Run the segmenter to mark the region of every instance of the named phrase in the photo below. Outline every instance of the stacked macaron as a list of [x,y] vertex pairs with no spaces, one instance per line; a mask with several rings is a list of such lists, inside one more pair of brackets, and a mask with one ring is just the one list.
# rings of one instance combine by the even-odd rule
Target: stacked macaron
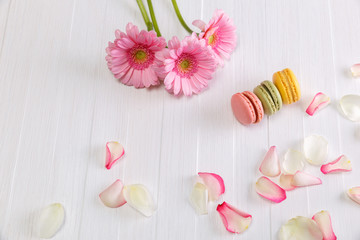
[[262,82],[254,89],[253,93],[248,91],[234,94],[231,99],[231,104],[233,112],[237,120],[242,124],[247,125],[260,122],[262,119],[264,114],[271,115],[282,109],[282,104],[290,104],[299,100],[301,95],[299,84],[294,74],[291,69],[288,68],[273,74],[273,82],[267,80]]

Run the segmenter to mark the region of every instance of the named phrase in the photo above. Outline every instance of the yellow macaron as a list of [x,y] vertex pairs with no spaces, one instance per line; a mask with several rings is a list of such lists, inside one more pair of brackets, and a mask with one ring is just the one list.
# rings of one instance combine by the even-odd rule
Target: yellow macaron
[[287,68],[283,70],[275,73],[274,73],[273,77],[273,81],[275,85],[278,89],[282,98],[283,103],[286,104],[290,104],[296,102],[300,99],[301,95],[300,87],[296,77],[295,76],[291,69]]

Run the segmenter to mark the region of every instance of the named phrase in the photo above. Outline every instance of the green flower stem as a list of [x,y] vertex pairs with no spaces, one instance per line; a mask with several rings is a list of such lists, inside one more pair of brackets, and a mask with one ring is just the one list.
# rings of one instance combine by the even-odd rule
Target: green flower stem
[[192,34],[193,31],[190,29],[184,20],[179,10],[176,0],[171,0],[175,11],[179,21],[180,21],[181,25],[183,26],[185,30],[191,34]]
[[142,0],[136,0],[137,3],[141,12],[142,16],[147,27],[147,29],[148,31],[153,30],[153,25],[150,20],[147,12],[143,4]]
[[153,7],[152,2],[151,0],[147,0],[148,5],[151,18],[153,25],[158,37],[162,36],[161,35],[156,19]]

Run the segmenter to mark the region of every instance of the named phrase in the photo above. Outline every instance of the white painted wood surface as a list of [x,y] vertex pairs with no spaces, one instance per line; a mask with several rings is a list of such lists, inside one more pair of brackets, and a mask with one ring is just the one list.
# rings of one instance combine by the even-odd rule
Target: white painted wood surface
[[[349,77],[347,71],[352,64],[360,61],[360,2],[356,0],[257,0],[225,1],[205,0],[199,1],[181,0],[179,5],[187,22],[201,18],[207,22],[216,8],[224,9],[235,21],[238,32],[238,47],[225,67],[218,70],[208,90],[197,96],[176,98],[169,94],[162,88],[136,90],[118,83],[108,70],[104,59],[107,42],[114,39],[114,29],[124,30],[126,23],[130,21],[144,28],[135,0],[65,0],[59,1],[31,0],[0,0],[0,240],[37,239],[32,228],[36,214],[43,207],[53,202],[62,202],[66,210],[66,223],[54,239],[238,239],[276,239],[280,226],[289,219],[298,215],[311,217],[315,212],[325,209],[331,212],[335,232],[341,240],[360,240],[359,216],[360,207],[345,197],[345,189],[360,185],[360,126],[343,118],[337,110],[337,102],[344,94],[359,93],[360,81]],[[314,133],[322,135],[329,139],[329,161],[344,153],[353,161],[353,173],[323,176],[315,166],[306,168],[323,179],[323,185],[289,191],[287,200],[280,204],[272,204],[256,195],[254,184],[259,174],[257,169],[268,147],[275,144],[282,156],[289,147],[301,150],[301,142],[304,137]],[[270,79],[273,73],[286,67],[292,68],[300,80],[303,96],[300,102],[283,108],[278,114],[264,120],[256,126],[244,127],[234,120],[229,104],[231,95],[238,91],[251,90],[264,79]],[[208,216],[197,216],[188,201],[192,180],[198,171],[215,172],[223,176],[226,186],[224,200],[253,215],[251,228],[239,237],[226,232],[213,204]],[[117,178],[122,179],[126,184],[142,183],[149,187],[158,205],[157,213],[152,218],[145,218],[127,206],[115,210],[103,207],[97,195]],[[175,34],[182,38],[187,34],[178,23],[169,0],[157,0],[154,4],[162,33],[168,39]],[[105,141],[118,140],[125,146],[126,156],[109,171],[104,168]],[[313,117],[306,116],[304,110],[314,94],[321,90],[331,97],[332,105]]]

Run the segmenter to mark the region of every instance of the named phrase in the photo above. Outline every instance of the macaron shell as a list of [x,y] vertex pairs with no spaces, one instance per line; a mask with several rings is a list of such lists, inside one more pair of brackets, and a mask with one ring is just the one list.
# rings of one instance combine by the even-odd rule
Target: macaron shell
[[240,123],[244,125],[248,125],[254,123],[256,120],[256,115],[255,110],[252,104],[249,99],[245,97],[242,93],[237,93],[232,96],[231,101],[231,106],[234,114],[236,118]]
[[296,77],[291,69],[287,68],[288,69],[284,69],[283,71],[287,76],[289,83],[291,87],[291,89],[293,96],[293,102],[300,100],[301,94],[299,83]]
[[[285,104],[290,104],[292,101],[289,95],[289,94],[286,83],[287,82],[283,75],[280,71],[275,73],[274,73],[273,77],[273,81],[275,85],[279,91],[282,99],[282,102]],[[285,80],[286,82],[284,82]],[[290,94],[291,96],[291,93]]]
[[270,94],[274,103],[276,107],[276,110],[279,111],[282,107],[282,99],[280,94],[278,90],[274,84],[270,81],[266,80],[261,83],[261,84]]
[[258,123],[262,120],[264,113],[263,107],[261,102],[259,98],[253,93],[249,91],[245,91],[244,93],[243,91],[243,95],[249,99],[253,106],[255,110],[256,114],[256,119],[254,123]]
[[274,114],[276,111],[276,107],[270,95],[265,89],[263,86],[259,85],[253,91],[255,95],[259,98],[263,106],[263,107],[265,114],[270,115]]

